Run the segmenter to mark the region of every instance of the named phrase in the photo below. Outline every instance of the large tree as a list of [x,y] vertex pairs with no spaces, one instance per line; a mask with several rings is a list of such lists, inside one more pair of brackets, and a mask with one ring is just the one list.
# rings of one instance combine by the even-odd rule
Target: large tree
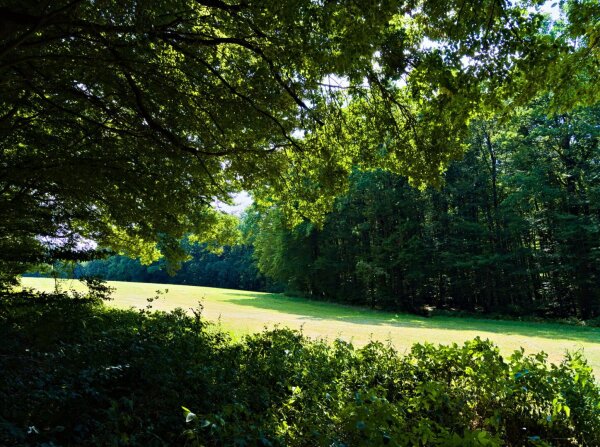
[[[419,182],[434,178],[451,158],[460,152],[460,138],[472,113],[483,100],[494,106],[534,94],[548,77],[561,78],[572,72],[585,81],[597,66],[597,4],[590,1],[569,2],[571,19],[560,33],[545,33],[546,20],[523,3],[424,0],[338,1],[104,0],[8,1],[0,9],[0,269],[11,276],[29,262],[77,256],[87,246],[78,240],[85,236],[111,248],[153,258],[157,242],[164,255],[176,258],[180,251],[177,241],[183,234],[213,232],[219,217],[210,207],[215,199],[226,200],[231,191],[257,188],[264,197],[290,195],[289,208],[321,211],[331,204],[327,190],[340,190],[353,165],[392,167]],[[581,98],[594,97],[584,81],[569,84]],[[544,67],[533,83],[523,73]],[[584,68],[572,71],[569,62]]]

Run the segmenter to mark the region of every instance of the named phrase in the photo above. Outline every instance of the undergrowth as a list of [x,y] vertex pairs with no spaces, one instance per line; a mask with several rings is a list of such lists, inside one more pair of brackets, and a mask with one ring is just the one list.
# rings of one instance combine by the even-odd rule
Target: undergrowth
[[250,336],[237,343],[203,319],[199,309],[190,315],[179,309],[171,313],[115,309],[102,305],[102,291],[92,295],[36,294],[25,292],[2,295],[0,304],[0,444],[10,446],[152,446],[175,445],[200,446],[445,446],[600,445],[600,392],[590,368],[579,353],[568,354],[560,365],[548,364],[545,354],[527,355],[519,350],[506,359],[492,343],[477,338],[460,346],[415,345],[407,356],[399,356],[392,347],[374,341],[360,350],[338,339],[332,343],[308,340],[299,332],[281,328]]

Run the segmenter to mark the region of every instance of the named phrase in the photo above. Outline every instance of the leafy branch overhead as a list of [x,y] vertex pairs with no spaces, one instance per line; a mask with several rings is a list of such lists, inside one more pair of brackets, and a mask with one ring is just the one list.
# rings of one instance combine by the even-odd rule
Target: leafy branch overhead
[[77,238],[86,237],[134,254],[158,243],[172,247],[168,256],[181,258],[174,241],[191,232],[200,236],[212,227],[217,217],[210,204],[216,199],[227,201],[230,193],[242,189],[253,190],[262,202],[284,197],[291,211],[317,218],[345,186],[351,168],[385,167],[409,176],[415,184],[435,182],[449,160],[458,156],[468,120],[481,111],[502,111],[553,87],[556,108],[598,101],[598,89],[593,77],[598,71],[598,4],[593,1],[573,1],[565,3],[566,20],[551,28],[548,17],[535,11],[536,2],[400,1],[246,1],[192,0],[118,1],[64,0],[55,2],[7,1],[0,11],[0,269],[56,256],[39,237],[62,238],[70,255],[82,250]]

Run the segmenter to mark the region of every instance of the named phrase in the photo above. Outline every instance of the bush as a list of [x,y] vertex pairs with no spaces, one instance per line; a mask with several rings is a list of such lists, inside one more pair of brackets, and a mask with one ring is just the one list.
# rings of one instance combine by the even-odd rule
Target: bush
[[476,339],[459,346],[415,345],[409,354],[400,357],[392,347],[376,342],[359,349],[339,340],[329,343],[307,340],[299,332],[283,329],[263,332],[236,343],[201,318],[188,315],[180,310],[170,313],[110,309],[97,300],[76,299],[63,294],[37,296],[25,293],[0,297],[0,370],[0,445],[134,446],[188,445],[203,446],[369,446],[378,445],[401,446],[600,445],[600,393],[591,370],[579,353],[568,354],[560,365],[549,365],[544,354],[526,356],[522,350],[505,359],[489,341]]

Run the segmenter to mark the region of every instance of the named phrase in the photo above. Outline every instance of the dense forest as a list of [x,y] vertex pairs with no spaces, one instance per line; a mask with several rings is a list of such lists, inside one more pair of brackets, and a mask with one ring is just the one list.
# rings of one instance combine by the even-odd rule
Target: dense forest
[[406,178],[383,170],[353,171],[348,192],[339,197],[321,227],[306,221],[292,228],[277,206],[260,209],[254,205],[242,219],[243,243],[225,247],[221,253],[210,252],[204,245],[183,243],[191,258],[172,276],[166,273],[164,260],[144,267],[139,261],[120,256],[78,264],[71,273],[77,277],[95,275],[114,280],[186,284],[258,290],[285,290],[311,297],[382,308],[421,312],[426,307],[553,317],[573,316],[585,319],[597,317],[600,310],[600,152],[600,107],[596,106],[550,117],[546,116],[547,100],[539,100],[529,107],[517,110],[509,120],[472,123],[466,157],[449,165],[442,188],[412,188]]
[[515,111],[507,122],[473,122],[466,157],[452,164],[444,176],[444,188],[419,190],[409,186],[405,178],[379,170],[353,173],[349,192],[337,200],[335,208],[321,229],[307,222],[290,231],[276,207],[260,215],[254,242],[259,269],[265,274],[286,284],[288,288],[316,297],[386,308],[415,310],[425,305],[466,310],[496,311],[515,314],[534,313],[550,316],[596,317],[600,311],[600,107],[585,108],[548,118],[544,113],[545,101],[541,100],[528,108]]

